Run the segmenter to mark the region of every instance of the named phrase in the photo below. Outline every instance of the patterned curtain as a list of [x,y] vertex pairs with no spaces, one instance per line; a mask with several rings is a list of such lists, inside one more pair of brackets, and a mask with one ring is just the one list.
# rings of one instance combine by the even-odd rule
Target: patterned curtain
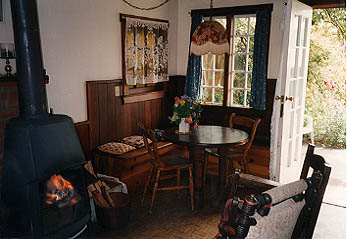
[[252,75],[253,77],[251,87],[251,91],[250,106],[256,109],[261,110],[265,110],[266,104],[266,95],[265,91],[266,87],[267,69],[268,48],[270,25],[271,11],[266,9],[261,9],[256,12],[256,23],[254,44],[253,63],[253,68]]
[[141,20],[139,19],[126,18],[125,45],[125,61],[126,81],[127,85],[131,85],[162,82],[168,80],[168,27],[169,27],[168,23]]
[[[196,56],[195,54],[191,54],[188,59],[188,63],[186,79],[185,86],[184,94],[189,96],[194,100],[192,101],[197,101],[199,98],[202,72],[201,63],[201,56]],[[192,14],[192,22],[190,36],[190,41],[191,43],[193,33],[202,21],[202,15]]]

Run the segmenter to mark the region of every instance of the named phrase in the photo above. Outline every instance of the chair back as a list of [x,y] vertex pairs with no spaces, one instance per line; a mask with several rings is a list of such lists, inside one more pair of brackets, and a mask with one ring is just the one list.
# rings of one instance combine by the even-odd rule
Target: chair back
[[[331,168],[325,162],[323,157],[313,154],[314,146],[309,145],[306,155],[304,164],[300,180],[292,183],[273,188],[258,195],[250,195],[245,198],[244,202],[234,198],[228,200],[225,207],[223,216],[219,225],[220,234],[217,238],[224,239],[228,237],[235,238],[265,238],[269,239],[276,238],[312,238],[313,233],[317,220],[323,197],[330,174]],[[311,177],[307,178],[307,174],[311,167],[313,170]]]
[[[140,129],[141,129],[144,142],[148,152],[151,156],[150,161],[151,162],[153,166],[158,167],[163,166],[163,164],[160,160],[159,156],[158,143],[157,139],[153,130],[146,128],[142,122],[138,122],[137,124]],[[149,138],[152,142],[152,144],[151,145],[148,140]]]
[[249,138],[247,143],[241,147],[244,149],[244,154],[247,154],[254,140],[257,128],[261,121],[260,117],[254,120],[246,117],[236,116],[236,114],[234,113],[232,113],[229,119],[229,126],[230,128],[234,128],[242,130],[248,133],[249,134]]

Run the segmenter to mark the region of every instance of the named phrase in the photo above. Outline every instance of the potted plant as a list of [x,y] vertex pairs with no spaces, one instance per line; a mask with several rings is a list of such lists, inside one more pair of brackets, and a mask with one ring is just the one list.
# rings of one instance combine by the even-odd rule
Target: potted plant
[[202,109],[201,105],[197,102],[193,102],[192,98],[188,96],[184,95],[180,97],[175,96],[175,102],[173,108],[173,116],[169,118],[171,122],[172,123],[176,123],[179,127],[178,133],[186,134],[190,132],[190,125],[193,124],[195,129],[197,129],[200,116],[201,116]]

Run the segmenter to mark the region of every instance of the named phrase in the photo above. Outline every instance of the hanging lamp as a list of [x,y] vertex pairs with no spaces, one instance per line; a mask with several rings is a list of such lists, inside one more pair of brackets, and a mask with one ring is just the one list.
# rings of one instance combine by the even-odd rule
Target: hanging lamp
[[[193,34],[190,49],[190,54],[194,53],[195,55],[200,56],[208,53],[217,54],[223,54],[229,52],[229,46],[228,35],[223,25],[216,21],[212,20],[211,16],[210,20],[202,22],[196,29]],[[210,8],[213,9],[213,0],[211,0]]]

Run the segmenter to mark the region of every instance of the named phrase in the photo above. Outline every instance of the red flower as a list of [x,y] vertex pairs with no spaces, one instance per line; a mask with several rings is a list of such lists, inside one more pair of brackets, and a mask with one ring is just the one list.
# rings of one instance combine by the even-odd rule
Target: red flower
[[199,126],[196,124],[194,125],[194,129],[198,129]]

